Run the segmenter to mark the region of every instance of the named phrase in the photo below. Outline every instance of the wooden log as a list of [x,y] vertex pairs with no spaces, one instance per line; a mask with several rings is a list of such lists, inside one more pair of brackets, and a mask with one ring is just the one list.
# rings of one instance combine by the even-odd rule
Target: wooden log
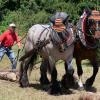
[[4,80],[15,81],[17,82],[19,79],[19,72],[15,72],[7,71],[0,71],[0,79]]
[[79,100],[100,100],[100,93],[97,93],[87,92],[82,94],[81,94],[79,98]]

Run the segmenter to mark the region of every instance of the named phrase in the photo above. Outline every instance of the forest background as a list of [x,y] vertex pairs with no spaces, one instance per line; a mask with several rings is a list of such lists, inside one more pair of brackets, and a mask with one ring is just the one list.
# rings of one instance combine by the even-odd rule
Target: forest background
[[91,9],[97,8],[96,9],[100,10],[100,1],[98,0],[0,0],[0,34],[4,31],[5,31],[9,24],[9,23],[14,22],[17,26],[17,28],[18,32],[21,36],[25,34],[31,26],[37,23],[41,23],[44,24],[49,23],[49,17],[53,15],[56,11],[63,11],[68,13],[73,24],[75,24],[79,18],[82,13],[82,12],[85,7],[89,7]]

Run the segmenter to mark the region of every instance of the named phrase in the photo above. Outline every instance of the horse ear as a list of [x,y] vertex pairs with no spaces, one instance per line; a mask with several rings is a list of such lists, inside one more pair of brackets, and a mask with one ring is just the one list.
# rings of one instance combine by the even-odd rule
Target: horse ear
[[70,19],[67,20],[69,21],[67,22],[72,23],[72,20]]
[[66,24],[68,23],[69,15],[67,16],[63,19],[63,24],[67,25]]
[[51,23],[54,24],[55,24],[55,20],[54,16],[52,17],[50,17],[48,18]]

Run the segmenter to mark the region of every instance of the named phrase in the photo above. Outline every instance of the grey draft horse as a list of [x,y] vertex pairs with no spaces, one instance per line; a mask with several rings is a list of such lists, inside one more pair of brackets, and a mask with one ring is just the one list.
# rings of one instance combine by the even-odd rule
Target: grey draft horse
[[[41,65],[41,71],[41,75],[40,82],[44,84],[45,83],[49,83],[48,79],[43,79],[46,74],[45,72],[47,71],[47,66],[49,66],[49,71],[51,75],[51,79],[49,93],[52,94],[60,93],[61,91],[61,87],[58,81],[57,80],[57,72],[56,67],[55,65],[58,60],[62,60],[66,62],[66,64],[71,61],[73,57],[74,43],[75,38],[74,33],[72,29],[72,28],[68,22],[68,14],[67,14],[63,12],[57,12],[56,15],[56,19],[58,19],[57,25],[60,22],[58,21],[62,21],[63,24],[59,24],[66,28],[64,28],[63,27],[58,25],[56,29],[49,25],[42,25],[38,24],[34,25],[30,28],[28,32],[26,41],[25,46],[25,53],[20,59],[21,63],[20,70],[20,86],[23,87],[27,87],[29,84],[28,76],[27,73],[28,69],[32,69],[34,66],[37,56],[38,55],[40,55],[42,57],[43,61]],[[67,73],[72,71],[70,70],[73,70],[72,66],[67,66],[67,68],[65,68],[66,72],[64,76],[68,76],[69,73]],[[50,42],[46,43],[44,42],[48,40]],[[41,46],[41,43],[46,44]],[[59,28],[61,28],[60,32],[59,33]],[[44,65],[49,64],[46,66]],[[55,25],[56,21],[54,24]],[[58,27],[58,32],[57,30]],[[59,20],[60,19],[62,20]]]

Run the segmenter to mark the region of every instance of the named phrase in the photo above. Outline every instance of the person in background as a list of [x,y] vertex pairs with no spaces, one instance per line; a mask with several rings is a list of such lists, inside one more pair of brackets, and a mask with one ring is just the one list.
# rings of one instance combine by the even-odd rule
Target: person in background
[[11,71],[16,71],[17,62],[15,58],[14,52],[12,51],[12,47],[16,41],[17,45],[18,43],[19,51],[21,49],[21,45],[20,41],[18,37],[18,33],[16,31],[15,33],[16,25],[13,23],[11,23],[6,31],[1,34],[0,37],[0,61],[1,61],[5,53],[7,55],[10,60],[12,64],[12,68]]

